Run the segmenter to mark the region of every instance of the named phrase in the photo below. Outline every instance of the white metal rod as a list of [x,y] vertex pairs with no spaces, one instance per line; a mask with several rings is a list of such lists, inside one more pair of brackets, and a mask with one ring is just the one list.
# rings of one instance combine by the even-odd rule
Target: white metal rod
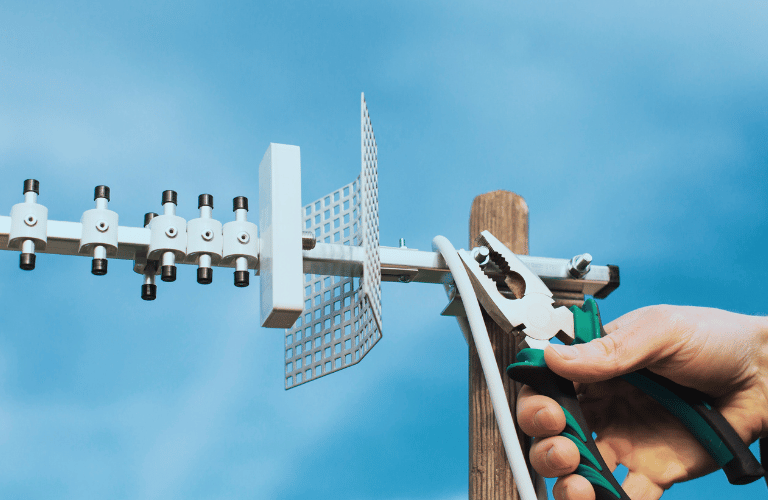
[[23,241],[21,251],[22,253],[31,254],[35,253],[35,244],[33,240],[29,239]]
[[212,259],[210,254],[201,254],[198,259],[198,263],[199,267],[207,268],[211,268]]
[[[382,277],[383,281],[397,281],[398,273],[410,273],[407,281],[427,283],[449,283],[453,278],[444,260],[438,252],[413,250],[412,249],[381,246],[380,251]],[[541,278],[553,292],[581,293],[592,296],[610,283],[610,271],[608,266],[592,265],[589,272],[582,278],[573,278],[568,271],[569,259],[549,258],[519,255],[520,260]],[[317,243],[314,249],[302,251],[304,273],[362,277],[365,253],[362,247],[337,244]],[[83,226],[78,222],[47,220],[47,248],[36,252],[42,254],[79,255],[79,245]],[[150,241],[151,229],[126,226],[118,226],[118,250],[113,259],[135,260],[137,255],[146,254]],[[0,215],[0,250],[8,250],[8,239],[11,227],[11,217]],[[220,262],[212,267],[236,268],[236,261]],[[235,211],[236,220],[244,220],[247,212],[243,209]],[[258,263],[252,269],[260,269]]]
[[101,245],[99,245],[94,248],[93,258],[96,259],[106,259],[107,257],[107,251],[105,247]]

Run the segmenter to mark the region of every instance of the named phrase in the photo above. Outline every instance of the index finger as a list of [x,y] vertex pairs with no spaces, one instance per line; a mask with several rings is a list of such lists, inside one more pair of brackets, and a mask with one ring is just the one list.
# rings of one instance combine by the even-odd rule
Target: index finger
[[604,329],[607,335],[616,330],[625,328],[651,313],[651,306],[647,306],[632,311],[623,315],[616,319],[604,325]]

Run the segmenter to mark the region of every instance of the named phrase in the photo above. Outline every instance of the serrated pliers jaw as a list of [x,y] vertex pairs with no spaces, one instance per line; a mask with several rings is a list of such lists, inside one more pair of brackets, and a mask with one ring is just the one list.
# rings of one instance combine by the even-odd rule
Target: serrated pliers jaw
[[490,259],[507,280],[518,283],[523,282],[522,298],[506,298],[498,289],[495,281],[485,273],[470,252],[461,249],[458,253],[468,273],[479,302],[499,326],[508,333],[517,328],[521,328],[526,337],[521,343],[523,347],[543,347],[555,336],[566,344],[571,344],[574,338],[573,314],[565,307],[553,307],[554,301],[551,292],[539,277],[534,273],[512,252],[488,231],[483,231],[477,241],[488,248],[490,252]]

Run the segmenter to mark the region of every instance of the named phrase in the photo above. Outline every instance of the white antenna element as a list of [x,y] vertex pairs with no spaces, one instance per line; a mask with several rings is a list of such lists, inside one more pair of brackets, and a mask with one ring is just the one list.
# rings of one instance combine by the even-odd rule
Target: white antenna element
[[355,181],[303,207],[304,230],[313,232],[318,243],[334,243],[352,246],[362,246],[365,256],[362,268],[355,277],[306,274],[304,286],[304,313],[285,335],[286,390],[358,363],[381,338],[381,281],[378,213],[377,146],[365,100],[362,94],[361,99],[361,173]]

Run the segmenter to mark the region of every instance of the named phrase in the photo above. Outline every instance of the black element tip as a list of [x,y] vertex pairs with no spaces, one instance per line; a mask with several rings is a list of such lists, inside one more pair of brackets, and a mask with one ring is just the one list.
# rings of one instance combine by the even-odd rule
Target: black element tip
[[162,266],[161,271],[161,277],[162,281],[167,282],[172,282],[176,280],[176,266]]
[[249,286],[249,271],[234,271],[234,283],[236,287],[245,287]]
[[101,276],[107,274],[108,260],[106,259],[93,259],[92,262],[92,271],[91,271],[93,275]]
[[198,208],[201,208],[203,206],[208,206],[212,208],[213,208],[213,196],[209,194],[201,194],[198,198]]
[[157,285],[153,284],[142,284],[141,299],[148,301],[155,300],[156,298]]
[[162,203],[163,205],[169,202],[175,204],[173,205],[177,205],[177,194],[175,191],[171,190],[167,190],[162,193]]
[[94,196],[94,200],[98,199],[99,198],[106,198],[108,202],[109,200],[110,202],[110,189],[108,186],[100,185],[101,186],[96,186]]
[[242,196],[238,196],[233,199],[233,211],[235,211],[239,209],[244,209],[248,212],[248,201],[247,197]]
[[201,267],[197,269],[197,282],[200,284],[212,284],[212,279],[213,274],[211,268]]
[[20,256],[20,269],[29,271],[35,269],[36,255],[27,253],[22,253]]
[[156,213],[146,213],[144,217],[144,227],[146,227],[154,217],[156,217],[159,215]]
[[24,194],[25,194],[30,191],[32,191],[39,195],[39,183],[37,180],[33,179],[28,179],[24,181]]

